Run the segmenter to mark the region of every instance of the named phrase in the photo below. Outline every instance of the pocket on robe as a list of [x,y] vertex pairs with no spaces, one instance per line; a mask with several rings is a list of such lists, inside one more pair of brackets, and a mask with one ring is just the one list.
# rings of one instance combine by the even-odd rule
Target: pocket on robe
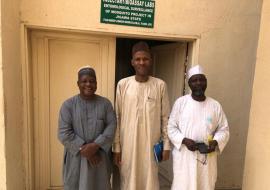
[[161,109],[157,106],[160,104],[157,104],[157,100],[155,96],[148,96],[146,100],[146,109],[148,110],[145,110],[149,113],[156,113],[156,110]]

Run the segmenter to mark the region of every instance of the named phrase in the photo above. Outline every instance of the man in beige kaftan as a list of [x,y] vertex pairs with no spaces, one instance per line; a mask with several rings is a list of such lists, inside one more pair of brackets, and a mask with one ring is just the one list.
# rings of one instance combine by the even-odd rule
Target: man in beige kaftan
[[151,65],[151,59],[148,45],[143,42],[139,42],[132,48],[132,65],[136,71],[136,75],[120,80],[117,87],[115,108],[118,122],[117,127],[116,134],[113,146],[114,158],[116,165],[118,165],[120,170],[120,181],[122,190],[159,190],[158,173],[158,166],[154,158],[153,149],[153,145],[158,142],[161,137],[164,142],[163,160],[167,160],[169,158],[170,150],[170,146],[167,134],[167,124],[169,112],[169,101],[165,82],[159,79],[149,76]]

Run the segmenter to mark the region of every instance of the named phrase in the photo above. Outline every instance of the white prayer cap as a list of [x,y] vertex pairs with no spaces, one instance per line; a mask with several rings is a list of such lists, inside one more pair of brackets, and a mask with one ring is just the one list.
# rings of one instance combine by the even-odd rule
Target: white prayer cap
[[193,67],[189,69],[188,74],[188,81],[193,75],[202,74],[204,75],[203,69],[200,65],[195,65],[197,66],[193,66]]

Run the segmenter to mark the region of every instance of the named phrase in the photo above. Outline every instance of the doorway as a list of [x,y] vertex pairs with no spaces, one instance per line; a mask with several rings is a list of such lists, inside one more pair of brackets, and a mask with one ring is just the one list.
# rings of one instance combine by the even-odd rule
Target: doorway
[[[129,76],[134,75],[134,71],[130,63],[131,55],[131,47],[140,39],[118,38],[114,36],[110,36],[64,32],[58,32],[34,30],[28,32],[29,42],[29,60],[26,64],[26,73],[24,73],[27,86],[24,103],[26,112],[25,119],[26,141],[29,143],[26,148],[27,154],[30,159],[26,161],[27,179],[30,179],[29,189],[42,190],[62,190],[62,173],[63,147],[59,142],[57,138],[57,121],[59,109],[64,100],[79,92],[76,84],[77,76],[77,69],[82,66],[89,65],[95,68],[98,81],[98,89],[97,93],[110,99],[113,103],[116,83],[122,78]],[[184,78],[187,50],[188,47],[186,42],[180,42],[156,40],[145,40],[151,47],[154,62],[153,67],[153,76],[163,79],[167,83],[171,106],[177,97],[182,95],[184,87]],[[172,179],[172,162],[169,161],[161,164],[160,169],[160,174],[164,180],[170,183]]]
[[[151,51],[153,63],[152,72],[152,76],[159,78],[165,81],[167,85],[168,89],[170,105],[172,106],[176,99],[184,94],[185,82],[185,72],[187,64],[188,48],[188,42],[152,40],[147,40],[143,39],[143,41],[146,41],[149,46]],[[123,78],[134,75],[135,71],[131,65],[131,52],[133,45],[142,39],[118,38],[116,40],[116,55],[115,84]],[[173,176],[172,167],[172,156],[170,156],[170,160],[160,164],[159,173],[161,189],[165,189],[169,187],[172,181]]]
[[99,36],[84,34],[57,32],[32,31],[29,33],[30,43],[29,79],[28,81],[30,88],[29,93],[32,98],[30,99],[29,112],[31,120],[27,126],[31,132],[29,135],[32,143],[31,149],[33,161],[31,164],[31,172],[33,177],[32,188],[28,189],[41,190],[63,190],[62,179],[63,146],[57,138],[59,109],[65,100],[79,93],[77,85],[77,72],[80,67],[88,65],[95,69],[98,83],[97,94],[107,97],[110,101],[114,102],[114,72],[110,72],[115,68],[114,62],[115,58],[115,38],[108,36]]
[[183,95],[185,83],[185,72],[187,64],[188,46],[188,42],[154,40],[142,39],[118,38],[116,40],[116,58],[115,62],[116,67],[115,72],[115,86],[119,80],[126,77],[134,75],[135,71],[131,65],[131,50],[133,45],[139,41],[144,40],[149,46],[151,51],[153,62],[152,72],[152,76],[159,78],[165,81],[168,87],[169,98],[170,100],[170,105],[172,106],[175,100],[182,95]]

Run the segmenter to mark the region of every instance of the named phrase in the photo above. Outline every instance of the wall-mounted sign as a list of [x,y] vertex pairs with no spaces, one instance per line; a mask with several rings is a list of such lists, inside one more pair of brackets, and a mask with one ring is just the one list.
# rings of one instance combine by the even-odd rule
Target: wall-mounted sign
[[153,28],[154,26],[155,1],[153,0],[101,0],[101,23],[107,23],[123,25],[134,26]]

